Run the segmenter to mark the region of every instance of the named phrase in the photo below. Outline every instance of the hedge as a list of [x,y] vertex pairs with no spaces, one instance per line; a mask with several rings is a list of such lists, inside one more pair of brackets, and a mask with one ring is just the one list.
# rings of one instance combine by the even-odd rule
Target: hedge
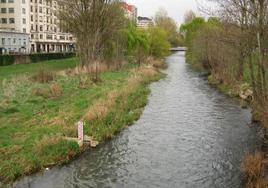
[[0,55],[0,66],[3,66],[15,64],[36,63],[42,61],[44,61],[58,59],[70,58],[75,56],[75,53],[39,53],[41,54],[36,54],[18,55]]

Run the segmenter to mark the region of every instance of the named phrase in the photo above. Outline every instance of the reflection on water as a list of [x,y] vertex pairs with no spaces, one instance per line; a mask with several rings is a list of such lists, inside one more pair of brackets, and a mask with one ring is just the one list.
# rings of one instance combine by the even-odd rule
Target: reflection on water
[[167,71],[167,78],[151,85],[152,93],[149,99],[149,103],[140,119],[131,127],[125,130],[114,139],[100,146],[95,150],[90,150],[82,155],[79,159],[66,166],[55,168],[42,174],[24,178],[15,187],[43,188],[100,187],[150,187],[209,188],[235,188],[241,186],[240,162],[245,152],[255,150],[259,143],[258,130],[251,125],[251,116],[249,110],[241,109],[236,101],[221,94],[209,86],[206,81],[190,68],[185,62],[184,53],[180,52],[167,58],[168,67]]

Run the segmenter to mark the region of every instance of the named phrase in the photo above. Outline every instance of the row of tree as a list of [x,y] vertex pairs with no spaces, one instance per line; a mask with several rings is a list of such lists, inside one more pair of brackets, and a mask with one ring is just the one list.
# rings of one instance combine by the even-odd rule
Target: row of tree
[[206,21],[204,18],[196,17],[181,26],[181,31],[186,34],[186,43],[189,49],[189,51],[187,55],[188,61],[195,63],[201,62],[203,66],[207,67],[211,72],[214,78],[228,85],[241,85],[241,83],[248,82],[253,90],[254,96],[254,101],[256,104],[265,108],[267,101],[268,93],[267,76],[268,54],[268,0],[210,0],[217,4],[217,18],[210,18]]
[[126,18],[122,6],[122,2],[119,0],[59,0],[58,2],[62,8],[58,15],[61,21],[60,25],[65,30],[71,33],[75,36],[76,40],[77,54],[80,60],[82,66],[93,67],[94,69],[94,79],[98,79],[99,72],[98,67],[99,63],[115,63],[120,64],[125,59],[133,56],[140,65],[148,55],[154,56],[160,58],[166,56],[169,52],[170,45],[178,45],[180,36],[176,24],[166,13],[159,13],[156,17],[156,25],[146,30],[139,29],[134,22]]

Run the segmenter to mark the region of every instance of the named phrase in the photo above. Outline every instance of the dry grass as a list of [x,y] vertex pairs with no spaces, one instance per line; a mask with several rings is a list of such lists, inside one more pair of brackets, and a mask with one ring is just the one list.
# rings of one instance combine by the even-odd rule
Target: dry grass
[[61,86],[57,83],[55,83],[57,82],[53,83],[47,87],[41,87],[33,88],[32,90],[32,94],[36,96],[41,96],[45,98],[58,97],[62,95],[63,93]]
[[88,74],[83,74],[85,75],[82,75],[78,78],[80,79],[79,84],[79,88],[84,89],[86,89],[92,85],[93,83]]
[[124,97],[128,97],[131,92],[136,88],[142,79],[142,76],[152,76],[156,74],[156,73],[155,69],[142,67],[133,71],[132,72],[132,76],[129,78],[126,86],[118,90],[111,91],[107,96],[105,100],[100,100],[93,104],[88,110],[86,114],[83,119],[90,121],[103,118],[108,114],[115,105],[116,101],[116,98],[121,97],[126,98]]
[[97,120],[95,119],[100,119],[104,117],[109,113],[111,108],[115,105],[115,98],[117,97],[117,93],[118,92],[114,91],[110,94],[108,95],[106,100],[100,100],[95,103],[91,106],[83,119],[90,121]]
[[154,57],[149,57],[147,60],[148,64],[153,66],[154,67],[158,69],[163,69],[167,68],[167,64],[165,64],[163,60],[152,58]]
[[48,71],[43,68],[40,68],[38,72],[31,77],[31,80],[35,82],[44,83],[48,83],[52,82],[55,78],[55,74],[52,72]]
[[32,84],[28,77],[23,75],[23,76],[14,77],[10,79],[4,79],[0,85],[0,103],[4,103],[1,105],[3,105],[7,102],[4,100],[11,101],[15,99],[26,100],[27,100],[29,96],[30,92],[30,87]]
[[46,87],[42,88],[44,87],[41,88],[40,87],[36,88],[33,88],[32,93],[32,94],[36,96],[40,96],[45,98],[49,98],[50,96],[50,92],[49,88],[44,88]]
[[[95,73],[97,67],[98,72],[102,73],[103,72],[107,71],[108,69],[108,67],[106,63],[95,62],[87,66],[78,66],[72,70],[67,70],[67,74],[75,75],[86,74],[90,74]],[[63,74],[62,72],[61,74]]]
[[249,188],[264,188],[268,186],[267,181],[266,183],[262,176],[263,166],[264,154],[261,152],[258,151],[253,154],[249,154],[245,156],[242,165],[242,172],[244,173],[246,182],[246,187]]
[[61,86],[57,83],[54,83],[50,85],[50,91],[51,97],[58,97],[62,95],[63,94]]
[[140,70],[139,69],[141,75],[145,77],[151,77],[157,74],[157,73],[156,69],[151,66],[146,66],[148,67],[141,67]]

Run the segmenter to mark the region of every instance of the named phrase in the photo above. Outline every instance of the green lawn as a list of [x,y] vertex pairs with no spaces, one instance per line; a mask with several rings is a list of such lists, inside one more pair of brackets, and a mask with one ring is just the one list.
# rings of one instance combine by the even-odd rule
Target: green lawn
[[[117,132],[138,118],[147,102],[147,97],[149,93],[148,84],[153,81],[161,79],[164,75],[154,70],[153,75],[148,68],[142,73],[137,65],[126,65],[119,71],[107,71],[101,74],[101,81],[95,84],[90,81],[88,74],[74,75],[58,75],[52,83],[39,83],[32,80],[31,75],[37,74],[42,64],[47,70],[54,71],[75,67],[76,63],[76,59],[66,59],[64,60],[51,61],[34,64],[0,67],[0,78],[2,81],[0,88],[0,182],[7,182],[12,181],[23,175],[38,171],[49,165],[59,164],[67,161],[80,152],[77,143],[64,140],[64,136],[72,137],[76,136],[76,128],[75,123],[82,118],[86,123],[85,131],[87,135],[93,136],[96,140],[101,141],[111,137]],[[52,95],[52,88],[55,84],[59,87],[60,95]],[[91,111],[98,112],[90,122],[86,115]],[[141,80],[135,81],[129,81],[135,75],[140,75]]]
[[76,66],[78,61],[77,60],[76,58],[71,58],[69,59],[59,60],[43,61],[45,62],[26,64],[11,65],[7,66],[0,66],[0,81],[4,79],[5,78],[9,78],[12,76],[17,76],[23,74],[31,74],[37,71],[41,68],[44,68],[51,71],[56,71],[68,68],[72,68]]

